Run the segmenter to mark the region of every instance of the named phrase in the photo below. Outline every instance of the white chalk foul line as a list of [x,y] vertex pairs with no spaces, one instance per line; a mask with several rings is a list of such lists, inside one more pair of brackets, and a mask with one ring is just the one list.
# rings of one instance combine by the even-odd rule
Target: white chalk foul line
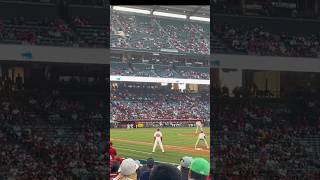
[[[174,150],[190,151],[194,151],[194,149],[190,147],[183,147],[171,145],[164,145],[164,148],[167,147]],[[110,140],[112,141],[116,140],[114,141],[118,141],[127,142],[133,144],[135,143],[135,141],[124,139],[111,138]],[[145,142],[139,142],[140,144],[143,143],[145,145],[151,145],[152,147],[153,143]],[[204,149],[203,148],[202,152],[210,152],[210,150]]]
[[137,152],[147,154],[153,154],[151,153],[150,153],[143,151],[136,150],[130,149],[119,147],[117,147],[117,149],[121,149],[129,151]]
[[[117,147],[117,149],[121,149],[129,151],[137,152],[147,154],[151,155],[149,154],[153,154],[154,153],[150,153],[142,151],[129,149],[125,148]],[[175,165],[180,165],[176,163],[175,163],[160,161],[156,161],[154,162],[165,163]]]

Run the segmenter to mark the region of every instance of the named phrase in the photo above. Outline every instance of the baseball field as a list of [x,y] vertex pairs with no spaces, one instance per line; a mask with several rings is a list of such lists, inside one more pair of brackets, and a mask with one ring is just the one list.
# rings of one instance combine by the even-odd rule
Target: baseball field
[[[195,128],[164,128],[160,129],[163,135],[163,143],[165,152],[163,154],[159,146],[157,146],[155,153],[152,153],[153,143],[154,145],[153,135],[156,130],[155,128],[137,128],[132,129],[111,129],[110,133],[110,137],[114,147],[118,150],[118,156],[127,158],[131,158],[140,160],[144,160],[152,156],[156,161],[162,162],[173,163],[177,164],[183,156],[202,157],[206,159],[210,162],[210,149],[206,149],[205,145],[199,142],[198,148],[200,149],[195,150],[195,144],[197,140],[198,134],[195,134]],[[210,128],[203,128],[206,135],[207,141],[210,145]]]

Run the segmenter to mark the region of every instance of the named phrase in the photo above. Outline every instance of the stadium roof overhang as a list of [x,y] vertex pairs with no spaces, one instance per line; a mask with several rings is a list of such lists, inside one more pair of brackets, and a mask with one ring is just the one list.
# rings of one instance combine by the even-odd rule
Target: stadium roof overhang
[[210,85],[210,80],[202,79],[188,79],[174,78],[170,78],[152,77],[129,76],[111,75],[110,76],[110,81],[129,82],[136,82],[155,83],[167,83],[186,84],[191,84],[206,85]]
[[123,7],[131,8],[135,9],[144,10],[150,12],[149,14],[154,14],[156,12],[168,13],[172,14],[183,15],[187,18],[193,19],[189,17],[195,17],[206,18],[201,20],[209,22],[210,20],[210,6],[208,5],[201,5],[203,6],[195,5],[180,5],[175,6],[163,5],[157,5],[145,6],[141,5],[143,6],[120,6]]

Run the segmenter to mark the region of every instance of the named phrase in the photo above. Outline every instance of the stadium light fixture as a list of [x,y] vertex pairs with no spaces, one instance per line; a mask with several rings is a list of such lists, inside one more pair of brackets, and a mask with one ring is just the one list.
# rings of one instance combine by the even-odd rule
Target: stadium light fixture
[[176,18],[185,19],[188,17],[185,15],[181,14],[169,13],[157,11],[155,11],[154,10],[153,15],[160,16],[169,17]]
[[188,19],[192,20],[201,21],[210,22],[210,18],[201,17],[195,16],[190,16],[190,18]]
[[132,8],[120,6],[113,6],[113,9],[119,11],[131,12],[135,13],[146,14],[151,14],[151,11],[142,9]]

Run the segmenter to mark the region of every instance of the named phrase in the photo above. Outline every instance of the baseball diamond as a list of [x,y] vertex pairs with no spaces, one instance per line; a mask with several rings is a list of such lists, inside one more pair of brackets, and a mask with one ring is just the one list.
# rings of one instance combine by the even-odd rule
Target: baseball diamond
[[[122,157],[130,157],[136,159],[145,159],[149,157],[152,157],[158,161],[162,162],[175,163],[179,162],[180,158],[184,156],[192,156],[203,157],[209,161],[210,155],[210,150],[206,148],[204,144],[199,144],[198,146],[202,150],[195,150],[194,146],[199,135],[195,134],[194,135],[195,127],[191,128],[164,128],[160,129],[163,135],[163,144],[165,152],[166,153],[162,153],[160,147],[156,148],[155,153],[152,153],[153,143],[153,135],[157,128],[142,128],[120,129],[111,129],[110,137],[114,147],[118,149],[119,154],[118,155]],[[210,132],[210,128],[204,128],[204,133],[209,134]],[[210,136],[208,136],[207,142],[210,143]]]

